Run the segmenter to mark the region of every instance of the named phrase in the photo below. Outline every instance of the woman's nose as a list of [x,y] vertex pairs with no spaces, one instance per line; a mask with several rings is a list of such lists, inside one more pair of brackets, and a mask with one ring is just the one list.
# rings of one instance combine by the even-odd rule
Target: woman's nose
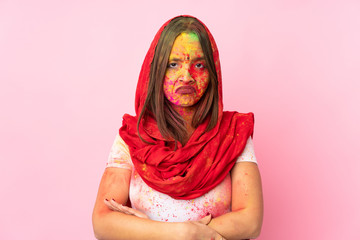
[[194,83],[195,81],[191,75],[188,67],[185,67],[181,73],[181,75],[179,79],[181,82],[186,83]]

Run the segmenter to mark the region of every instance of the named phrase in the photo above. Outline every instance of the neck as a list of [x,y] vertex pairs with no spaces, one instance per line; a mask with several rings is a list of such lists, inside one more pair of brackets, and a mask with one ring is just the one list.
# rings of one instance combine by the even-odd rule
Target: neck
[[186,125],[187,130],[188,128],[189,135],[191,135],[194,130],[192,126],[191,125],[192,121],[196,108],[194,107],[185,107],[174,105],[172,103],[172,107],[176,112],[180,114],[185,121]]

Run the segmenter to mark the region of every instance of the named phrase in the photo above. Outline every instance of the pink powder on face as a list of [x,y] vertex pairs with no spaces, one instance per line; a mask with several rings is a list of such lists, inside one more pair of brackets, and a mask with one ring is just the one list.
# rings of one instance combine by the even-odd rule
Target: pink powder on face
[[[198,38],[195,33],[182,33],[176,38],[171,51],[169,59],[168,66],[165,76],[163,89],[166,97],[171,103],[178,106],[187,107],[192,106],[198,102],[205,92],[209,82],[209,73],[205,65],[204,55]],[[182,91],[180,90],[185,87],[194,90]]]

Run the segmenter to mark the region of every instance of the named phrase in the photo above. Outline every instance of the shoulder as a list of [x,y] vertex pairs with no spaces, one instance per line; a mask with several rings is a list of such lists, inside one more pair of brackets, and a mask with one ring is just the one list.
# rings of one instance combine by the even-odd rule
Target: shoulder
[[225,111],[224,113],[223,111],[223,119],[222,124],[230,125],[230,126],[235,128],[235,131],[239,131],[245,133],[246,139],[250,136],[252,137],[253,136],[254,124],[254,114],[253,112],[245,113],[241,113],[233,111],[234,112],[229,111]]
[[252,138],[253,137],[249,136],[246,143],[245,147],[241,154],[238,158],[236,162],[236,163],[243,162],[252,162],[257,164],[257,160],[255,154],[254,147],[253,143]]
[[131,159],[128,145],[126,144],[119,134],[118,132],[115,138],[115,139],[111,148],[106,167],[116,167],[125,168],[131,170],[132,168],[132,163]]

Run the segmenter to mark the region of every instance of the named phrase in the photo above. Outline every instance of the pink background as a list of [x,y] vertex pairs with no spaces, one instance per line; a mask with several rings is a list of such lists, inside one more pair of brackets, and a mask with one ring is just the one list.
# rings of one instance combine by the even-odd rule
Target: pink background
[[93,239],[91,214],[99,183],[111,145],[125,113],[134,113],[133,101],[138,74],[146,52],[155,33],[166,20],[180,14],[192,14],[205,22],[212,32],[219,46],[224,82],[224,103],[226,109],[255,113],[255,149],[262,175],[265,206],[264,223],[260,239],[360,239],[359,221],[360,211],[359,147],[360,57],[360,1],[200,1],[104,1],[42,1],[0,0],[0,122],[0,187],[1,191],[0,218],[0,239]]

